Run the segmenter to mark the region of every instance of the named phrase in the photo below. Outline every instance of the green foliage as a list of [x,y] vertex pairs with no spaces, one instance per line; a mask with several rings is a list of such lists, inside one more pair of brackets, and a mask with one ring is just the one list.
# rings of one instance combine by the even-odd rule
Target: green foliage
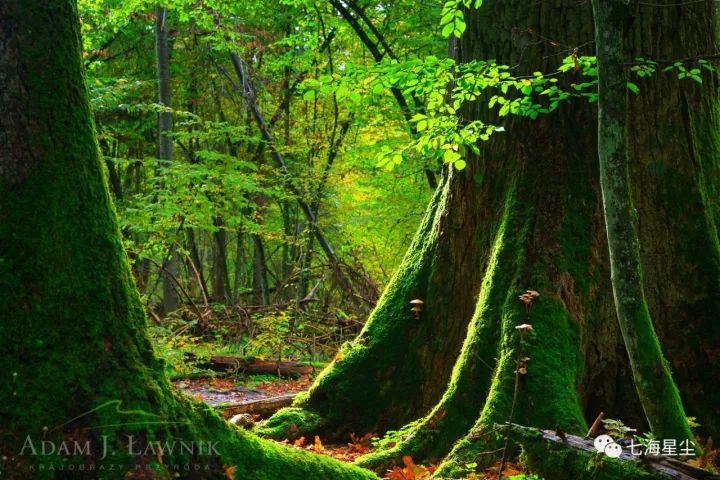
[[[307,318],[332,316],[341,309],[349,314],[343,325],[328,328],[332,337],[350,334],[346,324],[366,316],[368,308],[404,251],[430,193],[421,170],[378,174],[374,159],[383,149],[407,141],[407,126],[385,88],[376,89],[371,99],[362,84],[336,84],[355,65],[366,63],[365,50],[347,24],[333,14],[329,6],[303,1],[229,3],[176,0],[165,2],[171,50],[172,108],[157,105],[154,40],[154,3],[137,0],[132,2],[80,0],[78,7],[82,19],[91,102],[121,229],[145,303],[153,310],[161,304],[160,271],[172,250],[178,253],[180,266],[175,275],[184,292],[181,300],[203,306],[214,301],[230,306],[258,302],[253,254],[259,238],[266,253],[268,302],[282,304],[305,297],[316,283],[316,302],[293,309],[292,328],[301,327]],[[259,104],[290,173],[281,173],[247,111],[227,51],[238,52],[246,61]],[[313,206],[323,232],[355,277],[351,305],[312,238],[312,229],[296,204],[298,198]],[[438,15],[440,7],[418,7],[416,16],[407,19],[401,3],[370,14],[376,22],[405,19],[397,24],[397,33],[414,31],[426,12]],[[156,160],[157,115],[161,110],[173,114],[173,161]],[[394,48],[401,54],[406,50],[443,51],[432,37],[411,35]],[[226,274],[217,273],[217,241],[224,238]],[[213,291],[218,275],[225,275],[225,294]],[[249,349],[268,350],[257,342]],[[340,133],[343,122],[348,122],[347,133]],[[321,338],[327,331],[311,330]],[[289,108],[283,108],[284,97],[289,99]]]
[[466,27],[462,8],[480,8],[484,0],[449,0],[444,3],[442,11],[440,24],[442,29],[442,37],[454,36],[459,38],[464,32]]
[[[166,2],[171,43],[172,109],[157,105],[153,40],[154,3],[145,1],[107,2],[80,0],[92,108],[123,231],[142,293],[151,307],[160,303],[157,266],[165,263],[168,252],[176,250],[187,267],[177,275],[188,294],[200,302],[204,292],[223,302],[249,300],[242,292],[255,291],[252,236],[259,236],[265,248],[271,284],[288,284],[269,299],[280,303],[320,281],[320,296],[333,295],[322,313],[342,306],[317,246],[310,239],[310,227],[295,204],[298,198],[317,207],[320,227],[346,262],[382,286],[399,260],[430,193],[424,186],[423,170],[450,164],[460,171],[493,135],[504,132],[508,116],[537,117],[551,113],[570,98],[597,100],[595,58],[573,50],[552,72],[521,72],[490,60],[460,64],[444,56],[444,37],[463,35],[467,9],[483,7],[480,0],[453,0],[430,6],[404,0],[365,11],[369,19],[384,32],[394,52],[378,63],[370,59],[352,28],[327,5],[304,0],[287,0],[279,3],[256,0],[240,4],[178,0]],[[288,164],[288,176],[277,170],[267,146],[246,111],[227,51],[237,52],[245,59],[265,121],[277,117],[271,127],[277,149]],[[639,58],[628,67],[628,90],[640,95],[641,79],[665,72],[698,82],[716,70],[711,61],[700,58],[669,63]],[[174,160],[156,161],[156,116],[163,109],[173,114]],[[227,295],[200,291],[211,280],[217,235],[226,236]],[[469,122],[458,113],[466,104],[479,104],[488,114]],[[409,126],[394,101],[397,91],[410,103]],[[438,34],[427,35],[427,20],[440,26]],[[358,305],[358,314],[367,313],[367,305]],[[344,121],[348,124],[347,133],[339,134]],[[196,245],[187,243],[191,231]],[[291,105],[283,112],[285,96]]]
[[636,429],[628,427],[621,421],[616,419],[605,419],[601,422],[603,423],[603,428],[612,436],[616,438],[621,438],[625,437],[629,434],[636,431]]
[[257,320],[257,325],[261,333],[252,339],[249,346],[255,350],[271,352],[269,353],[279,360],[283,357],[283,349],[288,345],[288,335],[290,332],[291,321],[292,321],[290,312],[286,311],[282,311],[275,315],[263,315]]

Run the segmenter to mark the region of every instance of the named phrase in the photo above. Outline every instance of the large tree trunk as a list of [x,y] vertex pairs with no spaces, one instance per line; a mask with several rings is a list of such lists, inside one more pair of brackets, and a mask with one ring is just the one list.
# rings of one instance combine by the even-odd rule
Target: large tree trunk
[[[0,384],[0,472],[3,478],[130,478],[125,471],[153,464],[163,478],[174,474],[171,465],[201,465],[201,470],[182,471],[184,478],[227,478],[225,468],[233,467],[237,479],[376,479],[366,471],[262,441],[227,424],[208,408],[176,393],[162,374],[163,366],[154,356],[145,332],[145,318],[120,241],[118,227],[103,175],[82,70],[80,29],[74,0],[7,0],[0,3],[0,213],[0,360],[5,367]],[[39,441],[91,443],[88,455],[33,455],[27,447],[28,438],[39,449]],[[160,456],[144,450],[149,441],[172,441],[196,442],[195,455],[166,449]],[[144,454],[130,454],[127,435],[134,435],[135,444]],[[77,472],[80,464],[97,468],[93,473]],[[197,452],[198,442],[205,442],[205,454]],[[107,458],[103,458],[103,438],[107,443]],[[146,478],[144,470],[131,476]],[[217,442],[210,453],[207,442]]]
[[[285,435],[289,425],[338,433],[395,428],[414,418],[422,417],[396,447],[360,460],[366,465],[381,465],[410,453],[417,461],[442,459],[453,448],[440,474],[448,474],[499,443],[492,432],[494,423],[507,421],[512,411],[515,422],[581,433],[600,411],[643,429],[645,424],[614,309],[599,179],[595,108],[581,100],[571,100],[550,115],[535,120],[508,118],[505,131],[481,147],[481,156],[468,159],[468,169],[446,175],[413,244],[359,338],[344,349],[307,394],[258,429],[266,435]],[[720,391],[713,387],[713,378],[720,378],[720,325],[714,320],[720,313],[720,252],[717,227],[720,148],[717,83],[711,78],[701,87],[670,74],[659,73],[640,83],[641,93],[629,103],[628,147],[647,302],[664,351],[674,372],[688,415],[696,416],[706,434],[720,434]],[[555,71],[562,58],[579,46],[581,54],[592,54],[593,21],[590,3],[571,0],[529,3],[521,0],[486,0],[480,9],[466,12],[467,30],[457,42],[457,60],[496,59],[499,64],[516,65],[515,74]],[[715,7],[710,1],[681,6],[669,1],[662,7],[639,6],[627,37],[626,58],[681,58],[716,52]],[[514,401],[515,368],[519,357],[531,357]],[[414,296],[426,301],[420,322],[414,319],[407,304]],[[463,118],[488,118],[487,110],[476,104],[464,108]],[[541,293],[528,311],[517,297],[529,288]],[[535,329],[523,339],[515,327],[525,322]]]

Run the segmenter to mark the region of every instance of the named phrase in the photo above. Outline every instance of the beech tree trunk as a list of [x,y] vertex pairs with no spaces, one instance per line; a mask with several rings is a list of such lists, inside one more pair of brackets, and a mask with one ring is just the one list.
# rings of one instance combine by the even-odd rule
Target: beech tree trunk
[[[417,418],[396,446],[360,459],[360,464],[380,469],[408,454],[418,462],[444,460],[436,475],[459,477],[465,464],[493,457],[483,454],[503,445],[493,426],[507,421],[513,411],[513,422],[583,434],[600,411],[642,430],[646,424],[614,308],[606,232],[599,179],[596,108],[582,99],[567,100],[555,113],[535,119],[496,117],[479,103],[464,107],[462,118],[503,122],[507,131],[480,145],[481,155],[468,157],[468,169],[446,173],[411,247],[358,339],[345,347],[307,393],[256,429],[262,434],[282,438],[292,432],[320,431],[338,435],[395,429]],[[663,350],[676,379],[687,414],[698,418],[702,435],[720,435],[720,393],[713,383],[720,377],[720,296],[720,246],[717,229],[720,149],[717,78],[709,77],[702,86],[661,72],[637,82],[642,92],[628,101],[628,153],[646,300]],[[588,2],[558,1],[485,0],[479,9],[466,11],[467,30],[453,47],[458,62],[495,58],[499,64],[513,65],[516,75],[553,71],[577,47],[580,55],[594,55],[592,6]],[[712,1],[681,5],[668,0],[634,8],[625,44],[625,58],[676,59],[717,52],[716,13]],[[530,357],[514,398],[515,372],[519,358]],[[517,298],[529,288],[541,294],[528,310]],[[408,302],[417,297],[425,302],[420,321],[414,319]],[[516,327],[526,322],[534,329],[524,337]],[[585,81],[577,72],[566,83]]]
[[[361,480],[378,478],[368,471],[264,441],[228,424],[206,406],[177,394],[163,375],[163,364],[154,357],[146,334],[144,313],[133,282],[105,181],[91,118],[81,56],[80,28],[75,0],[6,0],[0,4],[0,237],[0,360],[5,367],[0,375],[0,476],[12,479],[92,478],[169,477],[174,475],[173,465],[200,465],[200,470],[181,471],[184,478],[227,478],[267,480],[286,479]],[[67,443],[70,452],[45,455],[25,449],[28,439],[39,449],[39,442]],[[152,442],[194,442],[194,453],[166,449],[159,455],[146,447]],[[74,441],[82,448],[89,441],[90,453],[76,453]],[[93,473],[79,471],[80,466],[95,465]],[[128,436],[133,434],[136,450],[130,450]],[[204,442],[205,453],[199,452],[199,443]],[[211,451],[206,442],[215,442]]]

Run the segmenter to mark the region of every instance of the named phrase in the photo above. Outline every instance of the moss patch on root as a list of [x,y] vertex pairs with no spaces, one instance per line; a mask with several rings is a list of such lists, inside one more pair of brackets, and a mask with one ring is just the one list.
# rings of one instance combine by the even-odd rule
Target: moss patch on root
[[254,432],[263,437],[279,440],[289,439],[293,440],[301,436],[306,433],[319,431],[323,425],[323,418],[315,413],[298,407],[287,407],[278,411],[269,419],[260,423],[255,427]]

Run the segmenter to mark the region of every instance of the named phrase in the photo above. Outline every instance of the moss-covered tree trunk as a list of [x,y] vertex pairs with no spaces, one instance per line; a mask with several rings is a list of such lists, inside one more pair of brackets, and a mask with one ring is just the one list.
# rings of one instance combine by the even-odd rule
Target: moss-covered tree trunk
[[611,270],[612,285],[617,315],[634,380],[645,416],[653,433],[660,439],[694,439],[679,394],[663,355],[646,303],[643,286],[639,244],[633,212],[632,190],[628,163],[626,126],[628,113],[624,47],[625,28],[631,3],[621,0],[593,0],[598,78],[598,151],[601,188]]
[[[207,407],[176,394],[163,375],[163,365],[155,359],[145,333],[144,314],[130,274],[100,162],[83,76],[77,11],[74,0],[8,0],[0,3],[0,276],[0,360],[3,366],[0,388],[0,476],[13,479],[78,478],[154,478],[170,477],[177,473],[183,478],[226,478],[232,470],[238,479],[372,479],[374,474],[325,458],[317,457],[264,441],[229,425]],[[164,451],[149,447],[155,440],[165,445]]]
[[[439,474],[448,474],[500,446],[492,425],[507,421],[512,410],[515,423],[583,432],[600,411],[642,429],[645,424],[615,313],[598,169],[596,108],[582,100],[571,100],[550,115],[533,120],[509,118],[505,133],[482,145],[480,157],[468,159],[468,168],[445,178],[406,257],[358,340],[347,346],[296,407],[281,412],[259,430],[273,436],[315,428],[340,433],[392,427],[413,416],[419,418],[399,445],[360,460],[364,465],[380,466],[409,453],[418,461],[447,459]],[[720,313],[720,254],[717,225],[720,150],[717,81],[708,77],[702,87],[671,74],[659,73],[639,83],[642,92],[629,103],[628,148],[647,301],[663,350],[670,363],[688,414],[697,417],[706,434],[720,434],[720,400],[712,382],[719,374],[720,325],[714,320]],[[513,65],[518,75],[552,71],[577,47],[580,54],[593,54],[593,20],[590,2],[558,1],[485,0],[480,9],[466,12],[467,30],[456,45],[457,60],[496,59],[499,64]],[[668,0],[664,6],[637,5],[625,44],[627,58],[675,59],[717,52],[715,7],[710,1],[681,6]],[[427,303],[420,322],[414,321],[407,304],[416,295]],[[517,361],[527,356],[527,374],[519,377],[517,398],[513,401]],[[463,118],[487,118],[488,112],[478,104],[464,109]],[[541,294],[528,309],[517,297],[529,288]],[[425,359],[458,358],[453,368]],[[534,329],[525,335],[515,327],[527,323]]]

